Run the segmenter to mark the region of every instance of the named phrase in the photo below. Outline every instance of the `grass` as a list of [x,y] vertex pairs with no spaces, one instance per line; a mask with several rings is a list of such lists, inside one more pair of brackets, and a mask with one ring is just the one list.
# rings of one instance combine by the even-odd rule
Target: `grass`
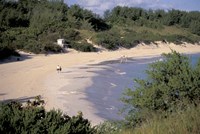
[[137,127],[134,129],[125,130],[119,133],[126,134],[167,134],[199,134],[200,132],[200,119],[199,121],[200,113],[200,108],[199,106],[197,107],[188,108],[185,112],[181,112],[175,113],[164,119],[160,118],[160,115],[154,115],[153,118],[148,120],[139,127]]

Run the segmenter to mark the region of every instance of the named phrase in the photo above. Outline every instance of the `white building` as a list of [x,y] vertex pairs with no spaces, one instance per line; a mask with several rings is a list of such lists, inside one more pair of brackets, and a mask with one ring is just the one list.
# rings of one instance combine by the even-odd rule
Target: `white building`
[[63,48],[67,47],[67,44],[65,44],[65,39],[57,39],[57,45],[58,45]]

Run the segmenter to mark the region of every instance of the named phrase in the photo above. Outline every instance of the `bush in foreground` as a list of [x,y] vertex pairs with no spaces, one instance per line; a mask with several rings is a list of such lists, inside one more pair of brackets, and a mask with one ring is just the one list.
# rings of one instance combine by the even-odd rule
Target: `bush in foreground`
[[42,101],[35,101],[31,102],[29,101],[27,106],[22,106],[22,104],[17,102],[12,102],[5,104],[1,104],[0,107],[0,133],[8,134],[13,133],[17,134],[26,133],[44,134],[45,133],[59,134],[68,133],[73,134],[82,133],[86,134],[95,133],[95,129],[93,128],[88,120],[83,118],[82,114],[76,115],[78,116],[68,117],[70,116],[64,114],[58,110],[52,110],[47,112],[43,107],[39,106],[41,102]]

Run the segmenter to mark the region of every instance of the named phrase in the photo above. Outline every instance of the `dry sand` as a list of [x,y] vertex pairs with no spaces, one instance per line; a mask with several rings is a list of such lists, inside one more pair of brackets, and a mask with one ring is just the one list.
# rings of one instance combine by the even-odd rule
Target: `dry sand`
[[[72,115],[76,115],[78,109],[79,110],[83,111],[83,114],[86,113],[85,117],[89,119],[94,125],[106,120],[102,118],[95,114],[96,110],[92,104],[84,98],[86,97],[83,90],[78,89],[83,89],[92,84],[91,79],[95,74],[88,72],[83,72],[76,70],[77,74],[71,75],[63,75],[62,73],[58,74],[56,71],[56,66],[61,65],[64,71],[62,72],[73,71],[73,68],[77,69],[76,67],[82,65],[115,59],[119,59],[123,55],[133,58],[148,57],[157,56],[163,53],[171,52],[171,49],[175,50],[181,53],[200,53],[200,46],[198,45],[187,44],[181,45],[167,44],[163,44],[159,42],[158,45],[151,45],[149,46],[142,44],[134,48],[128,50],[126,49],[122,49],[115,51],[104,51],[96,53],[85,53],[73,51],[63,54],[41,55],[37,55],[23,54],[21,61],[17,61],[13,62],[6,61],[0,63],[0,101],[6,101],[12,99],[18,100],[22,102],[26,101],[33,98],[38,95],[40,95],[46,100],[46,109],[58,108]],[[72,85],[73,81],[72,77],[77,80],[75,76],[79,76],[84,78]],[[67,92],[63,92],[62,88],[66,87],[70,90]],[[67,96],[67,101],[61,96],[63,94]]]

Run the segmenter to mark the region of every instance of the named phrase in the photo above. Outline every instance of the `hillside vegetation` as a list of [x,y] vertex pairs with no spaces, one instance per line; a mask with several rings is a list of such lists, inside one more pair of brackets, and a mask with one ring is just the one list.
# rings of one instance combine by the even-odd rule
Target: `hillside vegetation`
[[129,7],[122,7],[118,6],[111,10],[106,10],[103,17],[102,17],[88,10],[82,8],[78,5],[69,6],[61,0],[45,0],[41,1],[35,0],[0,0],[0,53],[7,52],[0,57],[0,58],[4,58],[10,54],[16,49],[35,53],[46,53],[50,51],[58,53],[63,49],[54,44],[58,38],[64,38],[69,47],[85,52],[96,51],[93,45],[87,42],[86,39],[90,39],[95,43],[108,49],[114,50],[120,47],[130,48],[135,46],[139,43],[143,42],[148,44],[148,43],[156,41],[164,41],[173,42],[177,44],[184,42],[199,43],[200,39],[200,12],[196,11],[188,12],[176,10],[171,10],[167,11],[161,10],[146,10],[141,8]]
[[[0,39],[0,52],[8,49],[13,50],[19,49],[22,50],[35,53],[44,53],[49,51],[56,52],[60,52],[61,48],[54,43],[60,38],[65,38],[70,47],[77,49],[81,49],[83,51],[94,51],[93,46],[84,41],[84,40],[80,34],[79,30],[84,29],[95,32],[105,30],[110,27],[99,17],[95,14],[88,10],[82,9],[79,5],[74,5],[70,7],[61,0],[51,0],[53,1],[45,0],[40,1],[36,0],[20,0],[16,1],[6,0],[0,0],[0,32],[1,30]],[[81,41],[83,43],[77,43]],[[3,56],[0,57],[3,58]]]

